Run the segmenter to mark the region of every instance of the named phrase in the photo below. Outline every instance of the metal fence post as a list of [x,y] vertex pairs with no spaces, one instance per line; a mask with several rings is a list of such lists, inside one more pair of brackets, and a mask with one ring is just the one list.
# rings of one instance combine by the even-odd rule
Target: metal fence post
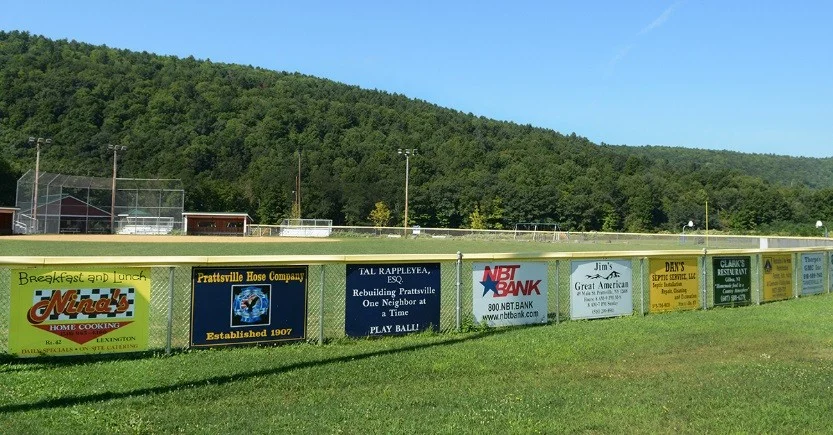
[[320,286],[319,311],[319,321],[318,342],[318,346],[323,345],[324,337],[324,310],[325,288],[325,265],[323,264],[319,266],[320,268],[320,281],[319,288]]
[[646,282],[644,270],[644,262],[645,258],[643,256],[640,260],[640,312],[641,316],[645,316],[645,303],[644,299]]
[[559,324],[560,320],[560,294],[559,289],[560,291],[559,284],[560,281],[559,276],[559,260],[555,260],[555,277],[556,277],[555,281],[556,303],[556,324]]
[[168,301],[167,324],[166,349],[166,354],[171,355],[172,335],[174,290],[175,276],[175,267],[171,266],[169,269],[169,284]]
[[702,266],[702,281],[701,288],[703,299],[702,308],[704,311],[708,309],[707,297],[708,297],[707,289],[708,285],[707,280],[708,279],[707,268],[708,261],[707,260],[707,249],[703,249]]
[[456,318],[455,320],[456,330],[458,333],[462,331],[461,316],[461,276],[462,260],[463,254],[459,251],[457,252],[456,273]]
[[757,268],[757,305],[761,305],[761,300],[763,281],[763,273],[762,269],[763,263],[763,259],[762,261],[763,254],[759,253],[756,257],[758,267]]
[[799,280],[799,276],[801,275],[803,270],[802,257],[800,253],[794,253],[792,258],[793,258],[792,272],[793,274],[793,284],[794,298],[798,299],[802,289],[798,287],[803,284],[803,280]]

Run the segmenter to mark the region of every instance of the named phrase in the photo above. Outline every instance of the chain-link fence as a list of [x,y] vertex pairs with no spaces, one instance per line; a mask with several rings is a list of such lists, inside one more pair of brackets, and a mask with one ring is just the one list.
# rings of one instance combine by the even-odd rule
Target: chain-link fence
[[[819,287],[810,293],[829,293],[831,289],[831,250],[824,248],[796,250],[746,250],[700,251],[552,253],[536,254],[477,254],[453,256],[356,256],[258,257],[255,264],[272,266],[307,265],[306,294],[307,298],[306,337],[307,342],[319,343],[346,337],[347,271],[348,264],[406,264],[418,262],[440,264],[440,333],[448,333],[480,327],[474,318],[475,287],[479,284],[473,274],[475,263],[542,263],[546,265],[547,295],[547,323],[556,323],[569,320],[572,316],[570,303],[581,277],[572,272],[574,262],[602,261],[613,260],[629,265],[631,278],[629,295],[632,299],[633,310],[622,315],[645,315],[651,312],[651,299],[657,295],[652,291],[662,271],[651,270],[651,264],[688,262],[690,275],[685,275],[696,283],[695,295],[698,303],[691,309],[707,309],[726,303],[715,301],[715,260],[727,259],[748,283],[736,286],[749,293],[732,305],[752,305],[766,302],[763,290],[770,273],[769,254],[789,258],[789,272],[780,279],[790,290],[777,300],[805,295],[810,276]],[[32,268],[35,263],[37,268],[108,267],[151,266],[148,345],[152,349],[182,349],[190,347],[192,320],[192,268],[199,266],[247,267],[245,258],[207,258],[205,263],[195,264],[179,257],[148,259],[60,258],[6,258],[0,261],[0,352],[9,352],[9,336],[12,316],[25,316],[27,313],[11,312],[11,294],[15,272]],[[804,264],[803,258],[811,258],[819,264]],[[726,277],[719,277],[720,283],[726,282]],[[730,283],[742,278],[732,277]]]
[[701,230],[692,230],[678,234],[593,232],[576,232],[553,228],[521,226],[511,230],[485,229],[432,228],[415,226],[408,228],[396,227],[340,226],[327,225],[315,220],[288,220],[280,225],[250,225],[248,235],[255,237],[314,237],[363,238],[367,237],[398,238],[402,237],[415,238],[467,239],[476,240],[506,240],[544,242],[563,244],[587,244],[592,245],[619,244],[650,245],[655,249],[755,249],[821,247],[833,247],[833,238],[819,237],[798,238],[794,237],[750,236],[716,234]]
[[3,307],[0,310],[0,352],[6,352],[8,349],[8,335],[10,324],[10,273],[10,269],[6,268],[0,268],[0,307]]
[[166,234],[182,229],[182,216],[184,209],[184,190],[179,179],[155,179],[111,178],[76,176],[40,172],[36,175],[30,169],[17,182],[16,207],[21,210],[15,215],[14,232],[24,234],[50,233],[93,234],[119,232],[125,234]]

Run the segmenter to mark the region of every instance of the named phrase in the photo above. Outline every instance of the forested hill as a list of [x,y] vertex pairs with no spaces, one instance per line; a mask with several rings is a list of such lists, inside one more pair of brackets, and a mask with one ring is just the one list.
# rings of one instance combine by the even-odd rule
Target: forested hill
[[[793,157],[767,154],[748,154],[731,151],[719,150],[690,149],[662,146],[619,146],[603,145],[625,156],[636,156],[646,158],[650,160],[665,160],[669,161],[688,160],[698,161],[702,165],[706,165],[722,170],[739,169],[746,173],[755,174],[772,183],[789,186],[804,185],[813,188],[821,188],[833,186],[833,158],[821,158]],[[784,144],[784,150],[788,149],[791,144]]]
[[54,143],[41,151],[41,171],[110,177],[113,159],[105,144],[125,144],[129,150],[119,153],[119,177],[181,178],[186,186],[186,211],[230,211],[250,213],[258,223],[275,223],[291,214],[300,149],[303,217],[333,219],[335,224],[367,224],[375,204],[383,200],[393,211],[392,225],[400,225],[403,219],[405,159],[396,152],[399,148],[419,149],[410,160],[409,219],[423,226],[465,227],[469,226],[510,227],[519,222],[556,222],[571,230],[676,231],[691,218],[702,227],[705,201],[709,201],[711,226],[737,230],[765,230],[813,231],[812,222],[833,218],[833,161],[665,148],[601,147],[577,135],[482,118],[382,91],[366,90],[317,78],[250,67],[126,51],[70,41],[55,41],[21,32],[0,32],[0,205],[13,205],[16,178],[34,166],[35,152],[25,144],[29,136],[53,138]]

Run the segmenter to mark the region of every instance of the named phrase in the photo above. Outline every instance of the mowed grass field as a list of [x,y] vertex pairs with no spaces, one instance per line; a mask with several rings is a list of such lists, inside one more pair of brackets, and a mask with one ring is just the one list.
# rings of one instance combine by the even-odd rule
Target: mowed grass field
[[833,403],[833,327],[829,321],[833,298],[825,295],[750,307],[566,323],[446,335],[419,335],[397,338],[343,341],[322,346],[302,344],[277,347],[190,351],[168,356],[153,354],[114,357],[19,360],[5,359],[0,366],[0,433],[502,433],[829,433]]
[[[337,340],[323,346],[304,344],[273,347],[183,351],[169,356],[156,352],[112,356],[26,359],[0,358],[0,433],[589,433],[828,433],[833,410],[833,296],[823,295],[748,307],[652,315],[438,335],[426,334],[379,339]],[[239,242],[201,243],[51,241],[0,239],[0,255],[221,255],[503,252],[548,252],[560,244],[470,241],[471,245],[445,240],[349,239],[325,242],[243,243]],[[590,245],[588,250],[648,250],[651,246]]]
[[[363,254],[454,254],[458,251],[464,253],[523,253],[589,251],[697,250],[702,250],[704,246],[693,242],[693,237],[686,243],[681,243],[676,239],[590,243],[569,241],[555,242],[542,242],[461,238],[434,239],[430,238],[399,239],[364,237],[301,239],[274,237],[246,237],[152,236],[113,235],[107,236],[74,236],[70,235],[52,236],[0,236],[0,256],[191,256],[262,255],[340,255]],[[720,240],[712,240],[712,247],[720,247]]]

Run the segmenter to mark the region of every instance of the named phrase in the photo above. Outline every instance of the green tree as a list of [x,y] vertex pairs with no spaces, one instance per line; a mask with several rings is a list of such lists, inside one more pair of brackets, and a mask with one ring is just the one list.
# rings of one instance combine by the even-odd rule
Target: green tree
[[378,228],[388,226],[391,218],[391,211],[386,204],[382,201],[375,202],[375,208],[370,212],[369,217],[370,221]]
[[620,218],[619,214],[612,205],[606,205],[604,208],[604,214],[602,226],[602,231],[607,232],[614,232],[620,230]]
[[502,199],[498,197],[492,198],[492,200],[485,217],[486,227],[494,229],[501,229],[505,228],[504,223],[504,208]]
[[21,175],[15,172],[4,157],[0,157],[0,206],[9,206],[14,205],[16,190],[16,183]]
[[403,222],[405,163],[396,148],[420,148],[410,163],[409,224],[455,228],[478,224],[471,216],[474,203],[484,228],[506,228],[520,222],[552,222],[573,230],[677,231],[689,218],[700,224],[706,196],[710,199],[710,226],[743,231],[786,231],[832,219],[833,158],[807,158],[650,146],[638,147],[597,145],[582,136],[478,117],[383,91],[367,90],[297,73],[284,73],[242,66],[111,49],[73,41],[56,41],[22,32],[0,32],[0,156],[0,199],[13,202],[15,179],[34,162],[33,150],[15,145],[31,135],[49,136],[60,146],[50,147],[41,154],[41,171],[69,174],[110,177],[106,143],[123,143],[131,148],[118,165],[121,176],[141,178],[172,178],[184,180],[187,210],[247,212],[261,222],[273,222],[288,216],[299,217],[290,207],[299,149],[303,150],[303,217],[331,219],[335,225],[363,224],[377,199],[385,201],[392,211],[391,222]]
[[290,212],[290,219],[300,219],[301,217],[301,211],[299,205],[297,201],[293,201]]
[[486,229],[485,219],[480,212],[478,204],[475,204],[473,211],[469,214],[468,218],[469,228],[474,229]]

